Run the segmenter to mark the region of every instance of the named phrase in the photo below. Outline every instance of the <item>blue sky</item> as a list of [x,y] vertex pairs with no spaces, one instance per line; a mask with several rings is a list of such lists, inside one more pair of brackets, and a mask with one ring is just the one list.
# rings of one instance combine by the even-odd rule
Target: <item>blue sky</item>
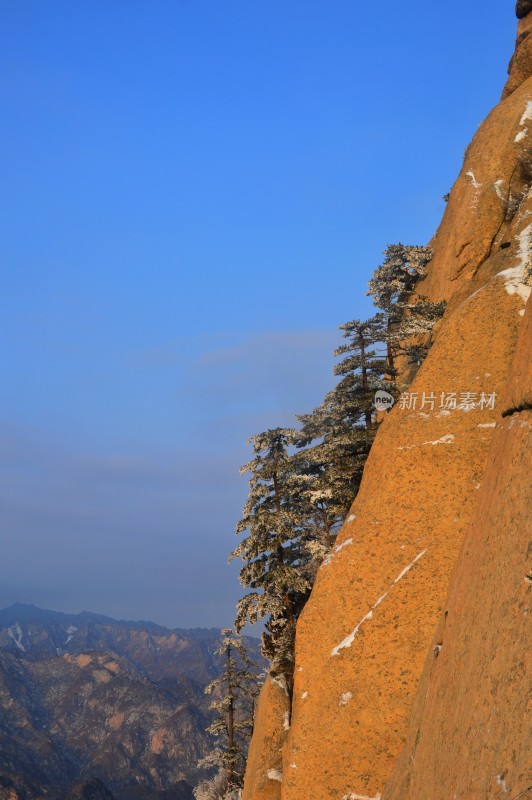
[[66,611],[90,610],[128,618],[149,618],[170,626],[218,626],[230,623],[240,587],[225,557],[237,541],[233,531],[247,491],[238,469],[248,458],[245,440],[260,429],[293,423],[293,414],[310,410],[330,387],[338,324],[371,312],[365,284],[388,242],[426,243],[436,228],[469,139],[500,96],[516,33],[512,3],[463,3],[319,1],[122,0],[71,3],[64,0],[5,0],[0,10],[0,88],[2,97],[0,231],[2,379],[0,389],[0,492],[1,514],[0,605],[26,601]]

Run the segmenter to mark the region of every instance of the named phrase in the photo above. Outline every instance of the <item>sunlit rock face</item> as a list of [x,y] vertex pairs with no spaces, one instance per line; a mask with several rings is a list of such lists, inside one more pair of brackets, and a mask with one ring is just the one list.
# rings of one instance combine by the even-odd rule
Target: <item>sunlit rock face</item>
[[489,452],[472,520],[452,577],[448,596],[428,654],[412,712],[406,744],[389,781],[383,800],[438,800],[455,796],[477,800],[518,796],[531,785],[531,755],[532,727],[528,710],[530,694],[530,656],[532,641],[529,616],[532,579],[530,512],[532,500],[532,313],[528,306]]
[[242,800],[274,800],[279,797],[283,768],[282,747],[289,724],[289,701],[286,686],[282,680],[268,677],[263,687],[255,720],[255,728],[259,733],[253,740],[248,755],[248,777]]
[[[530,387],[524,366],[530,330],[524,310],[530,293],[529,276],[532,241],[532,82],[526,30],[531,18],[520,3],[520,37],[502,102],[488,116],[467,150],[463,167],[452,189],[442,222],[432,241],[434,257],[419,293],[449,303],[429,354],[405,396],[384,419],[367,463],[361,489],[348,515],[332,556],[321,568],[311,597],[298,624],[294,700],[289,730],[285,730],[282,708],[260,709],[245,787],[264,782],[282,741],[282,765],[270,778],[267,800],[374,800],[433,800],[498,798],[521,788],[524,771],[524,744],[531,731],[523,716],[525,652],[525,595],[531,585],[526,579],[525,490],[530,474],[527,446]],[[470,757],[465,743],[477,738]]]
[[518,25],[517,36],[515,51],[508,68],[508,80],[502,95],[503,99],[509,95],[525,81],[530,75],[532,71],[532,39],[530,36],[532,29],[532,14],[529,13],[532,9],[532,2],[529,0],[521,0],[517,5],[516,12],[520,20]]

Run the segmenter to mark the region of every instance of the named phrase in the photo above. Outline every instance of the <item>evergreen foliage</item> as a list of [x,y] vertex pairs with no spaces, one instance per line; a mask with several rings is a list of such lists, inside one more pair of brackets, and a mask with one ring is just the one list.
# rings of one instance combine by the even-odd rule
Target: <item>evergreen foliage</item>
[[406,355],[410,364],[419,365],[427,353],[429,344],[408,341],[415,337],[426,337],[445,310],[445,302],[433,303],[420,295],[413,300],[413,293],[418,281],[426,275],[427,265],[432,257],[432,251],[430,247],[399,244],[389,245],[384,252],[384,261],[375,271],[369,282],[368,295],[372,295],[374,304],[382,311],[384,326],[384,340],[387,346],[387,375],[392,378],[397,375],[396,362],[397,355]]
[[371,430],[374,395],[378,389],[390,389],[389,383],[383,381],[383,377],[386,371],[386,360],[374,348],[385,340],[386,332],[386,323],[384,314],[380,313],[366,321],[355,320],[341,325],[340,329],[348,342],[335,350],[335,356],[346,355],[344,359],[334,367],[334,374],[343,376],[334,391],[347,394],[350,399],[351,416],[354,420],[363,416],[366,429]]
[[223,629],[219,648],[215,652],[222,657],[224,666],[221,674],[206,687],[205,692],[214,698],[209,707],[215,714],[214,720],[207,731],[216,738],[216,747],[198,765],[202,767],[216,767],[218,771],[214,777],[197,787],[195,795],[198,800],[210,800],[210,798],[230,798],[243,784],[248,744],[253,731],[253,720],[256,700],[260,685],[260,670],[250,659],[246,651],[241,635],[230,629]]
[[386,247],[384,261],[375,271],[369,283],[369,292],[380,311],[368,320],[353,320],[340,326],[345,341],[334,353],[341,359],[333,369],[339,380],[316,409],[310,413],[297,416],[300,429],[274,428],[250,438],[255,457],[241,469],[249,474],[249,496],[236,532],[246,535],[229,557],[244,560],[239,580],[250,591],[238,602],[235,628],[240,632],[246,623],[266,619],[262,653],[269,659],[271,675],[283,677],[290,695],[292,690],[296,622],[309,596],[319,566],[334,544],[338,530],[359,489],[365,463],[376,433],[377,423],[374,401],[376,390],[395,392],[396,362],[398,355],[407,356],[409,364],[420,365],[430,345],[430,332],[446,306],[412,294],[418,281],[423,278],[432,255],[431,248],[398,244]]
[[293,656],[291,648],[285,644],[293,639],[298,608],[311,587],[301,565],[305,558],[298,535],[301,526],[303,494],[294,490],[292,479],[292,461],[288,450],[295,440],[295,430],[276,428],[251,437],[255,458],[240,470],[250,474],[248,499],[243,511],[243,517],[237,525],[237,533],[249,532],[230,556],[230,560],[239,557],[245,561],[240,573],[240,582],[252,590],[238,602],[235,625],[240,632],[247,622],[253,623],[267,616],[266,631],[263,635],[263,653],[271,662],[273,672],[291,676]]
[[223,769],[220,769],[214,777],[204,780],[193,790],[193,794],[196,800],[240,800],[241,794],[240,788],[235,788],[230,785],[227,775]]

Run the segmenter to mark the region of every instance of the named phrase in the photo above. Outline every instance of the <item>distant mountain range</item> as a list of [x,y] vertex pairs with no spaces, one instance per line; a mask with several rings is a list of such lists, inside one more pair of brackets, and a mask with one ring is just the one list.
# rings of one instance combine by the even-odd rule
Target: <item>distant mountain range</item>
[[[171,630],[149,622],[125,622],[86,612],[75,615],[43,610],[30,605],[16,604],[0,611],[0,800],[36,800],[40,798],[82,800],[191,800],[193,786],[203,774],[196,765],[212,746],[205,730],[209,723],[209,699],[204,694],[204,688],[222,668],[216,651],[221,633],[217,629]],[[247,637],[246,641],[251,657],[261,664],[259,641]]]

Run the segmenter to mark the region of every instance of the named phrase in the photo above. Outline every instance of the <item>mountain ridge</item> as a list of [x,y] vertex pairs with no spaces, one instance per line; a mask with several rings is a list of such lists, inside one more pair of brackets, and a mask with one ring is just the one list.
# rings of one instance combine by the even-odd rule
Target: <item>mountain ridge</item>
[[148,620],[139,620],[121,619],[86,610],[79,612],[65,612],[49,609],[45,609],[31,603],[16,602],[0,609],[0,621],[11,614],[25,617],[33,619],[55,617],[62,620],[89,619],[95,621],[114,623],[131,627],[152,627],[167,631],[182,632],[186,631],[186,633],[207,631],[219,633],[220,629],[215,627],[170,627]]
[[[192,800],[192,786],[206,774],[196,764],[213,748],[210,736],[206,733],[211,717],[204,687],[221,672],[222,662],[216,651],[220,638],[219,629],[170,629],[151,623],[121,621],[88,612],[65,614],[18,602],[0,611],[0,775],[6,792],[16,792],[16,800],[28,800],[39,797],[107,797],[109,791],[116,800]],[[260,658],[258,641],[247,637],[246,644],[255,660]]]

